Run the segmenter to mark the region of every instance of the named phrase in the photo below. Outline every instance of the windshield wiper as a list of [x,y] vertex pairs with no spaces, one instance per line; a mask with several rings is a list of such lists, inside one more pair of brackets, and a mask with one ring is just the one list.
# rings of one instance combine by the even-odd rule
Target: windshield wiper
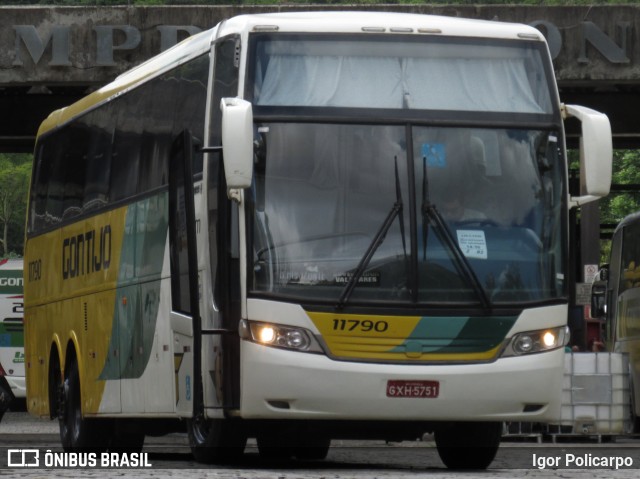
[[397,157],[394,158],[395,176],[396,200],[392,208],[374,237],[372,241],[367,248],[356,269],[343,289],[336,306],[339,309],[343,308],[376,251],[383,242],[388,232],[396,217],[399,217],[400,229],[405,259],[405,261],[407,257],[405,235],[404,219],[402,214],[403,208],[402,196],[401,196],[397,162]]
[[426,245],[428,233],[427,223],[434,226],[436,233],[441,242],[447,247],[454,257],[456,268],[464,277],[473,288],[485,310],[491,310],[491,302],[486,292],[466,257],[453,237],[449,229],[441,215],[430,201],[429,191],[426,168],[426,162],[423,158],[423,196],[422,201],[423,233],[423,244],[424,258],[426,262]]

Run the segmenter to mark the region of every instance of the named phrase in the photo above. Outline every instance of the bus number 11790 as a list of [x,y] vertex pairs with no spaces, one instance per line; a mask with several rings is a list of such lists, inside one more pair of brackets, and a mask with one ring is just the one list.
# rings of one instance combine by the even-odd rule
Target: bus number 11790
[[333,320],[333,331],[342,331],[375,332],[382,333],[388,330],[388,322],[384,321],[361,320],[337,318]]

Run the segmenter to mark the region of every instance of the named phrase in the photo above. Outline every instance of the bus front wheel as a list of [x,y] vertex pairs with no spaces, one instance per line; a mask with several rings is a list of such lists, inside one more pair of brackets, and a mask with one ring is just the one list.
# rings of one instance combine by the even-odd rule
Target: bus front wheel
[[440,427],[435,432],[435,440],[439,456],[448,469],[471,469],[482,470],[487,468],[495,457],[499,447],[502,433],[502,423],[496,422],[454,422]]
[[187,426],[188,438],[192,454],[197,462],[209,464],[229,462],[239,460],[243,454],[247,439],[242,429],[242,425],[234,421],[227,419],[207,419],[203,417],[188,419]]
[[300,437],[297,446],[294,448],[293,453],[296,458],[300,460],[324,460],[328,455],[331,443],[331,439],[323,436],[308,436],[304,437]]

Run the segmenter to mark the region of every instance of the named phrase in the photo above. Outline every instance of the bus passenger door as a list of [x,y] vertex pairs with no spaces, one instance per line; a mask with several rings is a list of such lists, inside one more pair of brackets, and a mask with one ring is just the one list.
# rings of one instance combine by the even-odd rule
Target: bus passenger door
[[180,416],[190,417],[196,409],[201,411],[202,403],[201,348],[198,271],[197,267],[196,230],[192,165],[193,149],[191,132],[185,130],[174,142],[171,154],[169,176],[169,246],[171,281],[171,325],[173,333],[173,348],[175,371],[176,410]]
[[208,309],[203,313],[204,392],[207,418],[223,419],[228,411],[240,407],[240,341],[238,333],[238,325],[240,318],[240,286],[239,217],[238,204],[228,199],[222,152],[222,113],[220,105],[223,98],[237,96],[239,85],[240,38],[234,35],[218,40],[214,47],[215,58],[211,89],[213,93],[211,112],[209,145],[211,149],[207,159],[207,172],[206,185],[207,193],[209,265],[210,273],[202,284],[209,284],[202,295],[212,295],[201,303]]

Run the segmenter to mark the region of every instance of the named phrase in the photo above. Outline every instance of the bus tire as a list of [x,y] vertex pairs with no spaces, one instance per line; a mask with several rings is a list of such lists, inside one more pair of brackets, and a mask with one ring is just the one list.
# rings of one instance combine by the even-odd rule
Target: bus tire
[[[107,449],[111,435],[108,427],[100,428],[97,420],[82,418],[80,381],[78,368],[76,360],[71,360],[68,372],[62,386],[60,395],[59,420],[61,444],[66,452],[79,452],[88,451],[101,452]],[[106,421],[101,425],[106,426]]]
[[300,460],[323,460],[327,457],[331,443],[331,439],[321,436],[308,436],[304,437],[299,437],[296,447],[294,447],[293,453],[296,458]]
[[453,422],[435,430],[435,440],[439,456],[448,469],[467,469],[484,470],[489,466],[495,457],[499,447],[502,433],[502,423],[496,422]]
[[286,461],[291,459],[295,453],[295,437],[287,429],[276,429],[274,430],[262,431],[257,435],[256,440],[259,453],[261,458],[270,461]]
[[197,462],[205,464],[227,463],[239,460],[243,454],[247,439],[242,427],[238,422],[227,419],[213,419],[198,418],[187,420],[187,430],[189,443],[193,457]]

